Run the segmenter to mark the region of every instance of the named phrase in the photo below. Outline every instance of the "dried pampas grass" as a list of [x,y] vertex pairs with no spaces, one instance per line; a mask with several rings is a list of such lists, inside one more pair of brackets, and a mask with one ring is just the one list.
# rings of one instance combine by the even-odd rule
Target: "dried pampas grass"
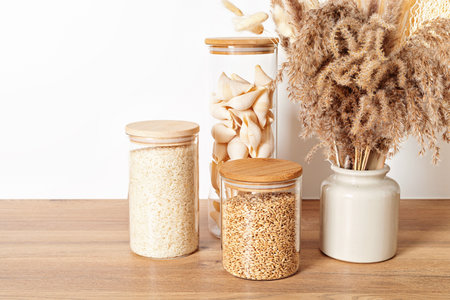
[[398,55],[407,64],[407,93],[405,101],[407,106],[409,131],[417,138],[421,147],[420,153],[423,154],[427,148],[433,151],[433,160],[436,164],[439,158],[439,148],[437,143],[440,138],[446,142],[450,142],[450,53],[449,49],[450,39],[450,24],[449,19],[438,18],[433,21],[425,22],[421,28],[415,32],[407,42],[405,46]]
[[446,0],[415,0],[413,5],[411,9],[412,10],[409,28],[409,35],[415,33],[425,22],[434,20],[438,18],[450,18],[450,1]]
[[[435,18],[422,24],[418,30],[410,30],[411,20],[418,17],[414,8],[420,0],[354,0],[331,0],[322,5],[308,6],[305,1],[289,0],[273,0],[273,11],[278,13],[278,29],[288,58],[277,79],[282,80],[283,70],[288,78],[288,90],[290,99],[300,104],[299,115],[303,130],[302,137],[317,136],[322,142],[317,146],[324,148],[327,158],[339,166],[359,170],[382,167],[385,158],[394,155],[399,149],[400,143],[410,134],[417,138],[422,148],[421,153],[428,149],[433,151],[433,161],[437,162],[439,155],[438,141],[441,137],[444,141],[449,142],[450,106],[450,89],[449,19]],[[284,22],[285,28],[279,27]]]

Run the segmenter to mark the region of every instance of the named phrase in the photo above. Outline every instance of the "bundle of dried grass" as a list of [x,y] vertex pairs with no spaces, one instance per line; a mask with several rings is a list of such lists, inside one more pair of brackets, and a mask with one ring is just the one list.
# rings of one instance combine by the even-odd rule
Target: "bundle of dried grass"
[[409,22],[407,25],[408,27],[408,36],[413,33],[417,31],[425,22],[437,19],[438,17],[445,18],[450,18],[450,1],[446,0],[441,1],[431,0],[409,0],[414,3],[411,7],[411,12]]
[[410,134],[417,138],[422,148],[421,153],[430,148],[434,152],[433,161],[437,162],[439,155],[438,141],[440,137],[448,143],[450,139],[450,69],[449,38],[450,20],[443,18],[436,18],[421,25],[419,30],[410,35],[411,20],[416,20],[418,11],[413,9],[420,0],[331,0],[320,6],[308,7],[302,0],[272,0],[274,17],[283,46],[287,54],[287,61],[280,72],[278,80],[282,80],[283,70],[287,73],[289,98],[299,103],[303,137],[317,136],[321,141],[317,148],[324,146],[326,157],[339,166],[361,170],[383,167],[384,159],[398,152],[400,143]]

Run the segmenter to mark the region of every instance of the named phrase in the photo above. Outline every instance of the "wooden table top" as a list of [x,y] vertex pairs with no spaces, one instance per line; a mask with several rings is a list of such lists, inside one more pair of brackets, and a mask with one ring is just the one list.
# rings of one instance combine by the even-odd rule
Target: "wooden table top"
[[201,217],[200,250],[192,255],[184,258],[162,261],[147,259],[130,253],[128,241],[128,208],[126,200],[1,200],[0,205],[0,299],[28,299],[33,298],[56,299],[68,298],[73,299],[145,299],[244,299],[298,299],[300,295],[305,299],[323,298],[330,299],[352,298],[357,299],[393,298],[398,299],[450,299],[450,200],[401,200],[400,214],[399,250],[397,256],[387,262],[372,264],[351,264],[328,258],[318,250],[319,227],[318,220],[319,201],[303,201],[301,266],[299,273],[289,278],[275,281],[259,282],[235,278],[222,269],[219,240],[208,233],[206,215],[206,201],[201,201]]

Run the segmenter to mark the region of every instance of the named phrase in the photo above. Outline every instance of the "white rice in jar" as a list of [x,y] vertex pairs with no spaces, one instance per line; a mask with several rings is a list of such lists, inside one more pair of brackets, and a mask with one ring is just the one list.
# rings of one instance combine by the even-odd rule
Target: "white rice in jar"
[[197,250],[199,241],[198,230],[198,178],[196,174],[198,170],[198,158],[196,144],[191,143],[182,145],[147,147],[130,151],[129,211],[130,215],[130,245],[133,252],[143,256],[155,258],[170,258],[187,255]]

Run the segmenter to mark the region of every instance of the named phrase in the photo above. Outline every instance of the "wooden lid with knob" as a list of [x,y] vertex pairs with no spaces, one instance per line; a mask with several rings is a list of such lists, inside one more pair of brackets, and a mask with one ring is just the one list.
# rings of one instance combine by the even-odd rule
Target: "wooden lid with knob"
[[219,171],[220,175],[225,178],[231,180],[252,183],[263,183],[280,182],[295,179],[302,175],[302,167],[297,163],[291,161],[285,160],[265,158],[250,158],[246,159],[243,159],[228,161],[223,164]]
[[143,121],[132,123],[126,125],[126,134],[133,136],[147,138],[175,138],[186,137],[191,136],[199,132],[199,125],[193,122],[174,120],[153,120],[149,121]]

